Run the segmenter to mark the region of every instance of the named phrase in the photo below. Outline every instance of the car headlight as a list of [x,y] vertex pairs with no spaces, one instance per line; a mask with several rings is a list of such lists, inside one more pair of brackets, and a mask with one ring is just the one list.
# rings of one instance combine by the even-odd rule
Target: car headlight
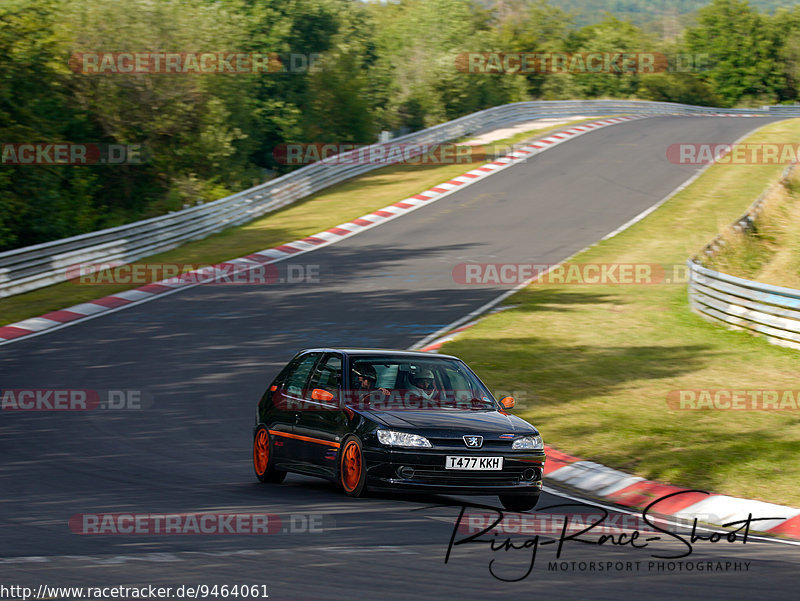
[[542,437],[538,435],[531,436],[527,436],[519,438],[513,441],[512,446],[512,450],[540,450],[544,448]]
[[377,430],[377,435],[380,443],[390,446],[411,447],[433,447],[428,439],[422,436],[414,434],[387,430]]

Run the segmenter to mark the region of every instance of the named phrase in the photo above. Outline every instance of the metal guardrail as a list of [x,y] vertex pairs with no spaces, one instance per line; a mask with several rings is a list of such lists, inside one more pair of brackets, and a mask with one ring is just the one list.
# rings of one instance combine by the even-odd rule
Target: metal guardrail
[[[229,227],[242,224],[313,194],[327,187],[378,168],[386,164],[343,164],[335,159],[309,165],[260,185],[219,200],[165,215],[112,228],[0,253],[0,298],[68,280],[68,267],[84,263],[128,263],[143,257],[170,250],[188,241],[200,239]],[[769,116],[776,114],[783,116],[800,115],[800,106],[763,107],[759,109],[720,109],[671,103],[640,101],[587,100],[583,101],[535,101],[514,103],[484,110],[430,128],[393,139],[387,144],[438,144],[489,129],[516,122],[547,117],[583,115],[591,116],[615,114],[671,114],[686,115],[723,114]]]
[[772,343],[800,350],[800,291],[756,282],[736,277],[708,269],[691,260],[689,260],[689,299],[691,308],[708,319],[723,322],[732,328],[746,330],[763,335]]
[[[712,270],[700,264],[697,256],[687,262],[689,269],[688,291],[690,308],[708,320],[722,322],[732,329],[741,329],[765,336],[771,343],[800,350],[800,290],[770,285],[737,277]],[[746,213],[732,226],[746,232],[754,230],[754,223],[772,186],[750,206]],[[723,245],[722,237],[718,236],[700,253],[706,256],[713,256]],[[785,168],[778,185],[785,185],[797,165],[790,165]]]

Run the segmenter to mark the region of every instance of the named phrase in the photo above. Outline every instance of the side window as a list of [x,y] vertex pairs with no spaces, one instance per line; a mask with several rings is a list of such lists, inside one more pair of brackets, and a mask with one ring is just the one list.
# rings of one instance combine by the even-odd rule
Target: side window
[[300,357],[294,357],[283,367],[279,373],[274,379],[271,384],[280,387],[282,387],[287,378],[295,369],[299,363],[301,359]]
[[309,386],[310,389],[319,388],[335,394],[337,394],[341,385],[342,365],[342,361],[341,356],[334,354],[330,354],[322,360],[316,370]]
[[379,388],[383,388],[392,389],[397,387],[396,385],[398,378],[399,364],[392,364],[387,366],[383,365],[376,365],[377,380],[376,387]]
[[313,368],[320,356],[320,353],[311,353],[300,358],[299,362],[286,378],[284,382],[284,387],[288,395],[298,397],[302,397],[304,389]]

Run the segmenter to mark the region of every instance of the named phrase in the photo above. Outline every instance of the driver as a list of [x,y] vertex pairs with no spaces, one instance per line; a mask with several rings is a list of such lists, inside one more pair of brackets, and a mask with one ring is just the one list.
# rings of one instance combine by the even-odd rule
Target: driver
[[370,396],[378,390],[384,397],[391,394],[389,390],[385,388],[376,388],[377,378],[377,374],[373,365],[369,364],[355,364],[351,370],[352,376],[352,388],[360,403],[370,400]]

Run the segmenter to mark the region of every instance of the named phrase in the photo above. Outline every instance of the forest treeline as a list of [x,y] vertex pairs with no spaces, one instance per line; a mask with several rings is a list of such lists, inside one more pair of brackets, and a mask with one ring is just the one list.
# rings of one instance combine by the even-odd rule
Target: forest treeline
[[[578,27],[573,16],[541,0],[403,0],[385,3],[336,0],[4,0],[0,8],[0,143],[4,154],[0,172],[0,251],[30,245],[166,213],[244,189],[289,169],[277,162],[273,150],[281,144],[312,142],[370,143],[383,131],[409,132],[498,104],[531,99],[631,98],[731,107],[793,102],[800,96],[800,8],[763,13],[740,0],[717,0],[696,12],[690,24],[674,31],[641,28],[608,14],[596,23]],[[522,74],[473,72],[463,67],[465,54],[494,53],[654,53],[669,57],[704,57],[693,67],[654,73],[543,72],[542,68]],[[81,68],[81,57],[98,53],[202,53],[206,52],[274,56],[273,68],[258,73],[89,72]],[[23,144],[59,144],[136,145],[145,159],[128,164],[97,164],[86,166],[16,164],[14,150]]]

